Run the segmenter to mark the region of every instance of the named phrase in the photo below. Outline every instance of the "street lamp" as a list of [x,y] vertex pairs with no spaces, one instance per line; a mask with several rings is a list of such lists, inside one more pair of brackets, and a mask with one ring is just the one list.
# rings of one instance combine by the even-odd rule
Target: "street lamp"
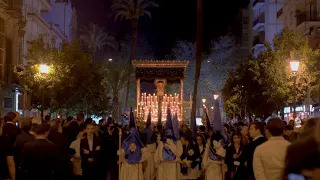
[[203,104],[207,103],[206,102],[206,99],[202,99]]
[[214,94],[214,100],[217,100],[219,96],[218,94]]
[[110,63],[112,60],[111,58],[107,60],[109,60]]
[[[40,64],[39,66],[39,70],[40,74],[44,77],[50,72],[50,66],[49,66],[46,64]],[[40,86],[42,87],[41,90],[41,118],[42,120],[44,116],[43,112],[44,114],[44,85]]]
[[297,60],[291,60],[290,63],[290,67],[293,75],[294,83],[294,99],[293,106],[294,110],[293,114],[294,120],[296,117],[296,87],[297,73],[299,69],[300,62]]
[[40,64],[39,67],[39,72],[43,75],[45,75],[49,73],[50,71],[50,67],[46,64]]

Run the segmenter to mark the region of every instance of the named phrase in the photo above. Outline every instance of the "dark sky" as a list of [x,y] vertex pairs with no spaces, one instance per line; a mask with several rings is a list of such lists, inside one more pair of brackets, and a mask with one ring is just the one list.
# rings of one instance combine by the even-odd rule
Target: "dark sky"
[[[154,0],[159,4],[160,8],[155,8],[151,10],[152,14],[152,20],[144,16],[139,22],[139,32],[145,35],[157,58],[164,58],[165,55],[169,53],[178,39],[185,40],[194,41],[196,33],[196,0]],[[206,48],[211,39],[215,38],[226,33],[228,28],[236,23],[236,17],[241,7],[246,7],[249,1],[250,0],[204,0],[204,45]],[[126,34],[131,33],[130,23],[125,20],[118,22],[114,22],[114,17],[110,17],[111,12],[110,7],[113,0],[90,0],[90,5],[88,0],[74,0],[73,4],[76,8],[78,17],[79,27],[80,28],[91,23],[95,23],[105,27],[106,32],[112,35],[118,39],[122,39]]]

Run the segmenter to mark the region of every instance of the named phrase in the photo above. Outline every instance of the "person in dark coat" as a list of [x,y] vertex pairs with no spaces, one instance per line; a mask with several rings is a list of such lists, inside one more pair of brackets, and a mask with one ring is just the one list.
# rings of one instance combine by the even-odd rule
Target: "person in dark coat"
[[25,118],[21,120],[20,125],[20,126],[22,130],[21,134],[20,134],[17,136],[14,148],[15,156],[15,161],[18,178],[23,178],[23,170],[21,169],[23,152],[24,146],[26,143],[34,141],[35,138],[34,137],[30,132],[32,124],[31,118]]
[[253,141],[249,144],[247,146],[245,150],[245,157],[247,161],[247,165],[248,175],[250,180],[254,180],[253,163],[253,157],[256,147],[267,141],[267,140],[264,136],[264,124],[260,122],[256,122],[252,124],[251,124],[249,128],[249,133],[251,138],[253,138]]
[[100,142],[99,138],[94,135],[95,126],[92,124],[87,124],[86,127],[86,133],[85,137],[81,140],[80,145],[81,165],[83,178],[86,180],[91,180],[99,178],[100,174],[99,173],[99,165],[98,167],[99,162],[100,146]]
[[3,133],[2,135],[9,139],[8,140],[8,141],[12,149],[14,146],[14,145],[17,135],[19,135],[21,131],[16,125],[14,120],[18,118],[16,113],[12,112],[10,112],[6,115],[5,120],[5,125],[3,127]]
[[59,169],[56,172],[56,178],[60,179],[65,178],[70,179],[72,175],[72,166],[71,162],[69,158],[69,144],[68,139],[65,135],[61,133],[62,129],[62,128],[58,122],[54,120],[49,122],[50,126],[50,131],[48,136],[48,140],[55,144],[57,146],[59,155],[57,156],[59,157],[58,162]]
[[80,131],[80,124],[84,123],[84,115],[83,113],[80,113],[77,115],[77,119],[71,120],[70,124],[69,124],[67,129],[68,133],[67,132],[69,139],[69,143],[70,143],[77,139],[76,138],[78,134]]
[[290,175],[301,175],[305,179],[309,179],[316,180],[320,179],[320,148],[319,150],[320,144],[320,118],[311,118],[305,123],[296,142],[292,144],[288,147],[286,156],[285,165],[284,175],[283,179],[288,180]]
[[246,158],[245,160],[244,146],[242,142],[242,136],[240,132],[236,132],[232,134],[231,139],[231,144],[226,150],[226,155],[225,162],[228,167],[227,178],[226,176],[227,179],[240,180],[247,179],[246,167],[245,166]]
[[47,134],[48,136],[50,126],[47,124],[34,124],[33,129],[35,140],[31,142],[26,143],[24,146],[22,166],[26,173],[26,179],[39,180],[54,180],[54,176],[58,167],[57,161],[59,157],[58,149],[57,145],[56,145],[51,142],[47,140]]
[[101,139],[101,165],[102,167],[106,167],[106,169],[101,172],[103,177],[109,176],[110,180],[117,180],[118,178],[118,163],[117,165],[118,158],[117,151],[118,149],[116,136],[114,135],[114,131],[116,127],[110,124],[107,124],[105,129],[107,130],[102,134]]
[[192,136],[188,136],[184,135],[185,136],[181,136],[181,142],[183,146],[183,152],[180,158],[182,162],[181,165],[181,178],[184,179],[197,179],[199,176],[199,167],[201,155],[200,154],[198,146],[193,143]]

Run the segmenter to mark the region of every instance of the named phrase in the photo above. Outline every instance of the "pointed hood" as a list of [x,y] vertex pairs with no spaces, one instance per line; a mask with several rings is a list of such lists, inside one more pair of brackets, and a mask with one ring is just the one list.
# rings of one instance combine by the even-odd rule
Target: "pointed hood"
[[166,126],[166,130],[169,129],[173,130],[172,117],[170,108],[168,106],[167,111],[167,115]]
[[136,126],[134,118],[134,114],[132,110],[132,107],[130,110],[130,116],[129,125],[129,129],[134,128],[136,129]]
[[197,127],[198,129],[196,121],[196,116],[192,123],[193,125],[193,130],[192,128],[193,132],[193,136],[196,137],[197,133]]
[[167,139],[167,138],[176,140],[176,136],[175,138],[173,128],[172,118],[171,111],[169,107],[167,109],[167,117],[165,131],[165,139]]
[[149,113],[147,118],[146,127],[150,127],[151,125],[151,109],[149,109]]
[[177,112],[175,112],[172,122],[173,126],[174,135],[176,139],[180,139],[179,129],[178,120]]
[[214,124],[213,128],[215,132],[218,131],[223,131],[223,127],[222,122],[220,109],[219,104],[219,99],[215,99],[217,100],[214,100],[214,105],[213,120],[213,124]]
[[142,154],[141,149],[145,147],[144,143],[141,141],[139,133],[136,128],[134,117],[134,115],[131,108],[130,113],[130,120],[129,125],[130,133],[128,137],[126,138],[122,144],[122,148],[124,149],[125,153],[125,158],[128,164],[134,164],[139,163],[142,158]]
[[[169,107],[167,109],[167,116],[166,125],[165,136],[163,140],[163,143],[166,143],[166,140],[169,139],[171,139],[175,144],[177,141],[177,137],[175,137],[175,135],[173,125],[171,114],[171,111]],[[162,150],[162,157],[164,161],[172,161],[176,159],[176,157],[174,153],[168,148],[164,147]]]
[[145,145],[152,144],[156,142],[156,138],[158,137],[156,135],[153,131],[151,125],[151,109],[150,109],[147,120],[146,125],[146,126],[143,131],[142,134],[141,140],[142,140]]
[[209,118],[208,115],[207,110],[206,113],[206,125],[208,130],[211,126],[211,123]]

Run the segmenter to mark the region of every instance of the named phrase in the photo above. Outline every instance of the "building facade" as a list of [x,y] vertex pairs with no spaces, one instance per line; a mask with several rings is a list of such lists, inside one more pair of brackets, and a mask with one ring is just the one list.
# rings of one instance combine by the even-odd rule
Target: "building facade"
[[18,98],[18,94],[17,87],[19,87],[17,77],[15,72],[20,70],[19,65],[22,61],[21,47],[24,34],[24,29],[26,22],[23,16],[21,2],[20,0],[0,0],[0,82],[1,80],[0,89],[0,98],[2,102],[0,105],[0,113],[2,116],[8,112],[14,110],[19,106],[17,102]]
[[283,26],[283,22],[282,20],[277,18],[277,13],[282,7],[282,1],[278,0],[251,0],[250,5],[251,12],[252,32],[252,55],[255,59],[257,57],[259,53],[265,50],[263,43],[266,41],[272,44],[274,36],[282,32]]
[[319,48],[320,40],[320,18],[319,14],[320,10],[320,0],[298,0],[294,1],[288,0],[283,0],[283,4],[282,13],[281,10],[278,14],[278,19],[283,20],[284,24],[284,26],[289,28],[297,33],[310,36],[311,39],[310,44],[312,48]]
[[30,97],[29,97],[21,92],[20,87],[16,73],[23,70],[24,65],[26,65],[26,59],[24,59],[24,55],[28,50],[28,42],[37,38],[42,34],[47,34],[56,39],[56,46],[59,47],[62,41],[69,41],[76,36],[77,22],[75,9],[72,8],[70,0],[0,0],[0,78],[1,82],[0,87],[0,99],[3,103],[0,103],[0,114],[4,116],[7,112],[14,111],[18,111],[21,113],[30,110]]

